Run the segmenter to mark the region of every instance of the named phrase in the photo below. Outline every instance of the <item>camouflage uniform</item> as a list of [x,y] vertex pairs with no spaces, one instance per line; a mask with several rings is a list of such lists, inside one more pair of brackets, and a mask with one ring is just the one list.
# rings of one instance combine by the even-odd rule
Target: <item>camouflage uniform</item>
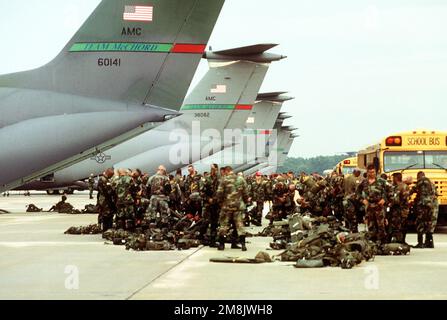
[[251,181],[250,188],[250,193],[252,200],[252,201],[256,203],[256,219],[259,224],[262,220],[262,216],[264,209],[264,203],[266,199],[266,183],[265,181],[262,177],[261,180],[254,179]]
[[390,198],[390,207],[389,230],[388,232],[389,236],[389,240],[392,242],[405,243],[404,237],[409,211],[409,189],[408,185],[402,182],[393,185],[393,190],[392,194]]
[[380,205],[379,202],[383,199],[386,203],[387,199],[387,188],[385,180],[377,177],[375,181],[371,184],[369,183],[368,179],[363,180],[357,190],[357,195],[360,199],[368,201],[368,205],[366,208],[366,217],[368,229],[371,235],[372,240],[376,240],[383,244],[387,242],[385,209],[384,205]]
[[103,232],[104,232],[113,227],[113,217],[116,211],[116,195],[114,190],[110,181],[106,176],[100,176],[98,183],[97,206],[99,213],[98,220],[102,225]]
[[246,208],[246,204],[249,197],[247,184],[244,178],[233,173],[223,177],[216,193],[217,202],[221,205],[220,220],[220,226],[218,232],[221,243],[223,237],[227,236],[233,222],[239,237],[243,237],[244,243],[245,243],[245,235],[243,219],[243,214]]
[[287,216],[287,211],[286,204],[288,193],[288,189],[286,185],[282,182],[277,182],[274,186],[272,191],[273,197],[273,203],[271,215],[270,220],[270,224],[273,224],[273,221],[281,220]]
[[343,220],[344,212],[343,202],[344,198],[343,189],[344,177],[340,175],[334,175],[329,178],[329,187],[330,209],[331,211],[337,219],[341,221]]
[[344,216],[343,216],[346,228],[348,228],[351,232],[356,233],[358,232],[358,227],[357,210],[359,206],[359,202],[356,194],[356,190],[358,186],[361,182],[360,178],[358,178],[353,175],[349,175],[345,177],[343,182],[344,196],[343,202]]
[[205,234],[209,225],[210,229],[210,245],[212,246],[216,243],[217,230],[219,222],[219,205],[215,199],[215,196],[219,186],[219,176],[210,174],[210,175],[203,179],[203,183],[201,184],[200,189],[201,196],[203,200],[203,210],[204,220],[203,227],[201,230],[201,237]]
[[175,177],[174,179],[170,180],[171,190],[169,194],[169,205],[172,210],[177,211],[182,211],[182,199],[183,197],[180,184],[181,178],[179,177]]
[[416,231],[418,235],[418,247],[423,247],[422,242],[423,234],[426,234],[426,247],[432,247],[432,225],[434,206],[435,205],[434,200],[436,193],[434,186],[430,180],[426,177],[422,177],[411,190],[410,194],[416,193],[416,198],[414,203],[414,207],[416,216]]
[[154,220],[158,223],[168,223],[168,219],[170,214],[169,202],[169,195],[171,191],[171,187],[169,179],[166,175],[164,175],[157,173],[148,180],[147,186],[151,194],[149,207],[148,208],[146,217],[150,220]]
[[145,198],[146,194],[146,189],[144,185],[143,187],[143,182],[141,177],[133,177],[132,179],[132,183],[129,191],[134,201],[134,208],[136,224],[139,225],[141,222],[144,216],[145,210],[146,212],[147,203],[147,199]]
[[305,201],[304,205],[304,209],[310,210],[313,214],[318,215],[327,215],[328,213],[326,209],[328,204],[327,203],[328,195],[330,191],[327,180],[322,180],[316,181],[313,177],[309,176],[304,182],[304,193],[303,197]]
[[90,199],[93,199],[94,184],[95,182],[94,177],[90,176],[88,179],[88,183],[89,195]]
[[72,214],[76,214],[81,213],[80,211],[75,209],[70,203],[66,202],[66,196],[62,196],[62,200],[58,202],[58,203],[51,207],[49,211],[54,211],[60,213]]
[[134,221],[135,216],[134,211],[134,201],[131,194],[130,190],[132,183],[132,178],[129,176],[119,176],[115,181],[115,188],[117,199],[116,208],[117,206],[116,220],[117,226],[120,230],[122,228],[131,229]]
[[202,216],[202,199],[200,193],[200,186],[202,182],[202,177],[198,173],[194,175],[188,175],[184,182],[184,194],[186,198],[187,203],[186,208],[187,213],[195,215],[201,218]]
[[435,229],[436,229],[439,212],[439,202],[438,198],[439,194],[438,194],[436,185],[433,184],[433,188],[435,191],[433,203],[434,204],[432,220],[432,225],[431,232],[432,234],[435,233]]
[[272,201],[273,199],[273,182],[271,178],[267,178],[265,182],[265,201]]
[[296,208],[297,208],[295,200],[295,194],[296,188],[290,189],[293,185],[294,188],[294,186],[291,181],[290,181],[288,185],[286,185],[287,191],[286,197],[285,208],[286,216],[296,213]]

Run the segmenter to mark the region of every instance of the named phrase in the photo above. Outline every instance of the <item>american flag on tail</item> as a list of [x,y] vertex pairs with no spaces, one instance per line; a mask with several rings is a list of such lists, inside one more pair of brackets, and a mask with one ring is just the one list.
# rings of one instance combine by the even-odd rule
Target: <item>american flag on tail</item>
[[123,19],[126,21],[139,21],[152,22],[153,20],[153,16],[154,10],[153,6],[129,6],[125,6],[125,7],[123,15]]

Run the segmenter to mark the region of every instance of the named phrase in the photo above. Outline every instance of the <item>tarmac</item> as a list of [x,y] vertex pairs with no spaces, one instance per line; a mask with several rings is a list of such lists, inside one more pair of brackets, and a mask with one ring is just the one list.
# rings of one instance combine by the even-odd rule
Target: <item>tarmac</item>
[[[43,193],[33,193],[29,198],[15,192],[9,197],[0,197],[0,208],[12,212],[8,214],[0,214],[0,299],[63,300],[130,300],[252,300],[279,300],[340,299],[344,300],[407,299],[447,299],[447,234],[435,234],[435,249],[413,249],[409,256],[378,256],[371,262],[365,262],[348,271],[340,268],[296,269],[291,262],[278,262],[259,264],[232,264],[210,263],[209,259],[215,257],[253,257],[261,250],[273,255],[281,251],[267,250],[271,238],[248,238],[248,252],[228,249],[222,252],[208,247],[201,247],[184,251],[142,252],[126,251],[124,247],[108,244],[98,235],[85,236],[65,235],[64,231],[70,227],[96,223],[96,215],[65,215],[50,213],[24,213],[26,204],[32,203],[47,210],[59,200],[61,196],[49,196]],[[68,201],[80,210],[86,204],[95,202],[88,199],[88,194],[84,192],[68,196]],[[415,234],[408,237],[409,243],[415,243]]]

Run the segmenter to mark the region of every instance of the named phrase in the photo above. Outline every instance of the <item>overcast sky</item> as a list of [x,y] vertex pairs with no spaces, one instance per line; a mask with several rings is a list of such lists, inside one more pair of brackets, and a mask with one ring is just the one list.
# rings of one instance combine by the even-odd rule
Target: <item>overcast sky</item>
[[[288,55],[287,59],[272,65],[261,91],[289,91],[296,99],[286,104],[283,109],[294,116],[287,123],[299,128],[300,138],[296,139],[289,156],[305,156],[327,155],[357,150],[395,132],[420,128],[447,130],[447,0],[227,0],[210,41],[214,50],[259,43],[280,43],[272,52]],[[0,0],[0,74],[24,70],[40,66],[54,58],[97,5],[100,0],[40,0],[12,1]],[[194,83],[204,75],[208,67],[203,62],[197,72]]]

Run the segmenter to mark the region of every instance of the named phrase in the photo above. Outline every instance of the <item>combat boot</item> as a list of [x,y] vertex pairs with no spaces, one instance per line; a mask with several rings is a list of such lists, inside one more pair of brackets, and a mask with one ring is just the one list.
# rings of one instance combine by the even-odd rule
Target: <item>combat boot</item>
[[236,239],[234,239],[232,240],[231,249],[241,249],[240,245],[239,247],[238,244],[238,243]]
[[216,242],[216,238],[213,234],[212,236],[211,234],[209,242],[209,247],[212,248],[216,248],[217,246]]
[[243,251],[247,251],[246,242],[246,237],[244,236],[240,236],[241,250]]
[[221,251],[225,250],[225,239],[223,237],[219,237],[219,243],[217,247],[219,251]]
[[417,236],[417,241],[418,241],[417,245],[413,246],[413,248],[424,248],[423,239],[423,234],[419,234],[419,232]]
[[424,243],[425,248],[434,248],[433,235],[432,233],[428,233],[426,234],[425,245]]

